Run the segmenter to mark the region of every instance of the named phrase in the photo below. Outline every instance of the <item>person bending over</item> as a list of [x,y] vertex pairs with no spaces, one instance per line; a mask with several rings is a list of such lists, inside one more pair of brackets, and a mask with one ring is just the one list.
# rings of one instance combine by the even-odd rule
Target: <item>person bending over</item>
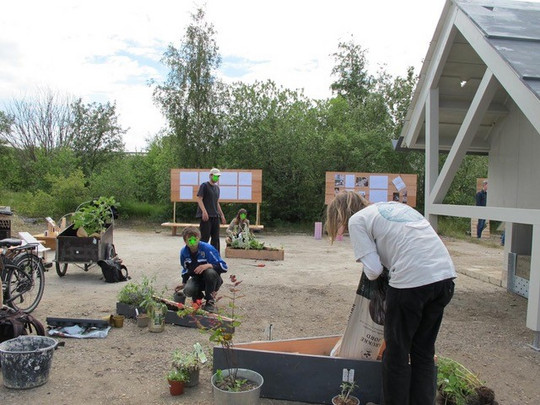
[[453,297],[456,272],[448,250],[428,221],[418,212],[409,206],[398,202],[383,202],[372,204],[355,192],[342,192],[328,205],[326,228],[331,241],[335,240],[340,228],[348,230],[352,244],[356,261],[363,263],[363,270],[370,281],[378,278],[383,271],[383,266],[389,270],[389,285],[386,295],[386,307],[384,329],[385,349],[382,362],[383,405],[423,405],[434,404],[436,392],[436,375],[434,362],[435,344],[443,316],[444,309]]

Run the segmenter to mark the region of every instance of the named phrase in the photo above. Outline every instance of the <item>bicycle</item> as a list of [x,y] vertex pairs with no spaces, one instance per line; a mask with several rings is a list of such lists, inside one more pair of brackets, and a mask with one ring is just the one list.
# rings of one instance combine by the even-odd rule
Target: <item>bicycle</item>
[[33,311],[38,305],[43,295],[45,282],[45,266],[42,259],[37,254],[37,243],[27,243],[23,245],[23,241],[18,239],[9,238],[0,240],[0,283],[1,287],[2,303],[14,309],[29,313]]

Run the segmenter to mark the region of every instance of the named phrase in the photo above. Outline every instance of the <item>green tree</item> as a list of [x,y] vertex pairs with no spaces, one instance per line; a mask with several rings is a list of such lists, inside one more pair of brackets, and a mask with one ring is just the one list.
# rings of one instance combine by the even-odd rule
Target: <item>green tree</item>
[[279,87],[270,81],[249,85],[238,83],[231,90],[227,115],[228,119],[227,124],[231,135],[222,155],[228,168],[238,168],[263,169],[263,201],[261,211],[262,219],[268,223],[283,221],[295,222],[308,221],[319,215],[324,203],[324,171],[321,165],[320,152],[321,139],[318,138],[317,106],[301,93]]
[[123,141],[123,135],[127,132],[118,123],[118,117],[116,111],[116,104],[104,103],[106,104],[94,103],[84,104],[80,98],[72,104],[72,110],[73,119],[72,128],[73,140],[71,146],[76,156],[80,162],[80,166],[86,176],[90,176],[98,167],[110,159],[116,154],[123,151],[124,146]]
[[163,84],[152,83],[155,87],[153,92],[154,100],[160,107],[168,122],[175,140],[174,145],[178,165],[186,167],[208,165],[214,152],[222,145],[224,138],[223,130],[220,124],[222,115],[222,107],[221,98],[223,87],[216,77],[215,73],[221,62],[215,37],[216,33],[213,25],[205,21],[205,11],[199,8],[192,16],[192,22],[188,27],[179,49],[170,44],[161,61],[170,69],[167,78]]
[[373,87],[374,81],[373,77],[368,73],[366,65],[367,64],[366,51],[359,45],[354,43],[354,38],[351,37],[351,40],[347,42],[340,42],[338,45],[338,51],[333,54],[335,61],[335,65],[332,71],[332,75],[336,76],[336,80],[330,85],[333,92],[347,100],[353,107],[360,105],[363,103]]

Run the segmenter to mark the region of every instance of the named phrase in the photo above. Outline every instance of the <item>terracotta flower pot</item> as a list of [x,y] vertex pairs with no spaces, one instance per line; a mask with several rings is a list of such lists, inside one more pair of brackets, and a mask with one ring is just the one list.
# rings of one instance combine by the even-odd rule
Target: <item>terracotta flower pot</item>
[[173,396],[181,395],[185,392],[184,391],[185,382],[181,381],[172,380],[168,380],[169,387],[170,393]]

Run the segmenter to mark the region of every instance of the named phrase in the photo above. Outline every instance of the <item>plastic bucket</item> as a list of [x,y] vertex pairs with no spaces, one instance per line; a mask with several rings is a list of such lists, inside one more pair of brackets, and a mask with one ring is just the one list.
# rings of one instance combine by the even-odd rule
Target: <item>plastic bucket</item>
[[20,336],[16,338],[8,340],[0,344],[0,361],[4,386],[8,388],[19,389],[27,389],[43,385],[48,381],[49,373],[52,362],[52,358],[54,350],[58,344],[56,340],[48,337],[40,336]]

